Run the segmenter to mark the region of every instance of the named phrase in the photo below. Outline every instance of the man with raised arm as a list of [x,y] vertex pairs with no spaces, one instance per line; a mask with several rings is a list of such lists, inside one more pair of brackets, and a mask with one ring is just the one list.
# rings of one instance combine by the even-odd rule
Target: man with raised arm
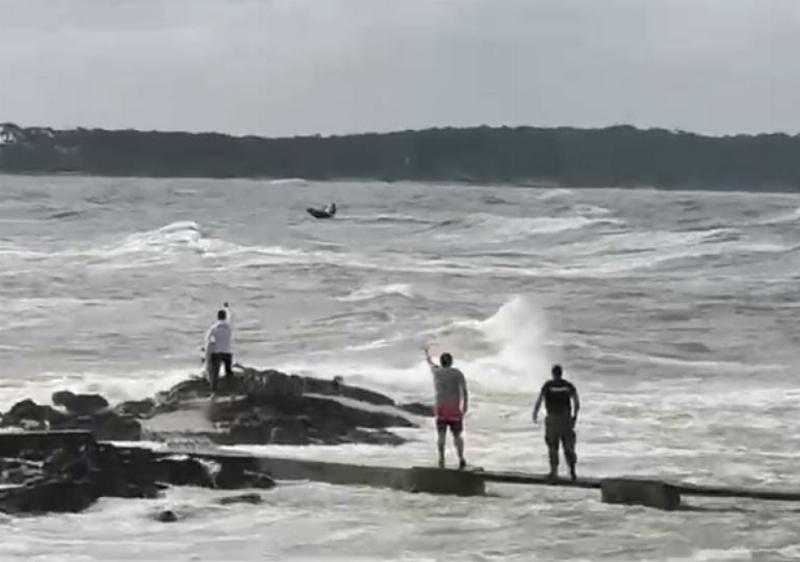
[[459,469],[464,469],[467,465],[464,457],[463,418],[468,410],[468,392],[464,374],[458,369],[452,367],[453,359],[450,353],[442,353],[440,357],[440,365],[435,364],[430,356],[429,346],[425,346],[424,350],[427,362],[431,369],[433,375],[435,394],[435,413],[438,438],[439,468],[445,468],[445,447],[447,428],[450,428],[455,446],[459,459]]
[[205,348],[208,358],[207,370],[212,394],[216,394],[220,367],[224,364],[226,384],[230,385],[233,379],[232,366],[233,361],[232,352],[232,326],[230,322],[230,311],[227,301],[222,308],[217,312],[217,320],[208,331],[205,338]]
[[575,451],[576,435],[574,429],[580,407],[578,394],[574,385],[562,377],[563,375],[561,365],[554,365],[551,371],[552,379],[544,384],[534,406],[532,417],[534,423],[537,423],[538,413],[543,399],[547,412],[545,420],[545,440],[548,448],[550,468],[549,478],[557,479],[559,459],[559,443],[563,445],[564,455],[570,470],[571,481],[577,480],[575,468],[577,460]]

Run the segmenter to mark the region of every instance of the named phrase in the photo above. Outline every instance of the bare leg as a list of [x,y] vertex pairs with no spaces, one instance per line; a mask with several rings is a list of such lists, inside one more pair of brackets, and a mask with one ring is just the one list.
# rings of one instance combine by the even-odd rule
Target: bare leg
[[445,466],[445,453],[446,431],[446,426],[438,430],[438,439],[437,443],[439,456],[438,464],[441,469]]
[[464,457],[464,440],[462,434],[453,435],[453,439],[458,456],[459,460],[459,467],[463,469],[466,464]]

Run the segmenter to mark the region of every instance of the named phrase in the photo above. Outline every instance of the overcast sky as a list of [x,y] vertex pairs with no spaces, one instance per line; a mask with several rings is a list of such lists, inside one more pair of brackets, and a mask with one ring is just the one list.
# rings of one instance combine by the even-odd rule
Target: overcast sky
[[624,123],[716,134],[771,131],[800,132],[800,0],[0,0],[0,120],[32,125],[207,131],[265,135],[323,134],[469,125],[601,126]]

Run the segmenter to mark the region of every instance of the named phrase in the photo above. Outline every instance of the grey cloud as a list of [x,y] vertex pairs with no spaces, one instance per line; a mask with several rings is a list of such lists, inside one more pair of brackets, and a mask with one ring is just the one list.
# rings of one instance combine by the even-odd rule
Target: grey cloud
[[714,133],[800,130],[800,69],[795,54],[800,46],[800,5],[790,0],[604,0],[461,0],[457,1],[389,0],[128,0],[29,0],[0,2],[0,120],[58,126],[134,127],[144,129],[216,130],[244,134],[282,135],[400,129],[450,125],[509,124],[598,126],[622,122]]

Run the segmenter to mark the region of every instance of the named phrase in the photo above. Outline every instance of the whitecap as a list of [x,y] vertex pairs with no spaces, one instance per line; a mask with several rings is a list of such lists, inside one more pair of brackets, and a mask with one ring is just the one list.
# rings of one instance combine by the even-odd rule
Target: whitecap
[[345,296],[337,297],[337,300],[344,302],[356,302],[365,301],[387,296],[401,296],[408,299],[412,299],[416,297],[415,291],[410,284],[400,283],[375,286],[365,286]]

